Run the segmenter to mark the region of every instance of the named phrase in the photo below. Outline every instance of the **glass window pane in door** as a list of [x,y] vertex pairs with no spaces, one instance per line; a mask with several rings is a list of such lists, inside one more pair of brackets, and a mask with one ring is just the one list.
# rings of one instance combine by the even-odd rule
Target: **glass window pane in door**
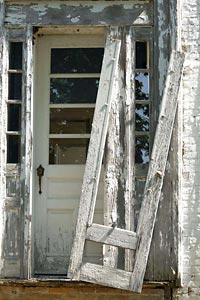
[[49,140],[49,164],[85,164],[86,160],[88,147],[89,143],[89,139],[75,139],[77,138],[71,139],[65,139],[53,138]]
[[90,134],[92,125],[93,118],[94,108],[51,108],[50,111],[50,134]]
[[80,103],[95,103],[96,101],[97,92],[99,83],[99,78],[52,78],[50,81],[50,102],[51,104],[55,104]]
[[104,50],[103,48],[55,48],[51,49],[51,73],[57,74],[58,73],[99,73],[101,72],[101,68]]

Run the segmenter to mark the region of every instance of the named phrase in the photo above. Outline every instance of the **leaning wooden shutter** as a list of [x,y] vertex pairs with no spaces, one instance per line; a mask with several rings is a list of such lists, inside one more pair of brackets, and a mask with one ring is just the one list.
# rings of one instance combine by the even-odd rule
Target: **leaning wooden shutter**
[[[138,223],[137,232],[93,223],[93,218],[100,171],[101,167],[111,105],[111,101],[116,97],[114,86],[116,81],[121,79],[117,77],[117,67],[119,62],[120,44],[120,37],[118,29],[111,29],[107,38],[98,94],[88,155],[83,183],[75,236],[69,265],[68,276],[73,279],[96,283],[113,287],[140,292],[141,290],[148,257],[156,215],[158,205],[162,186],[169,148],[174,121],[176,112],[178,93],[183,63],[183,54],[173,51],[171,56],[163,98],[151,157],[142,206]],[[105,266],[82,262],[85,240],[89,240],[113,246],[121,247],[127,249],[136,250],[134,259],[133,272],[121,270],[107,265]]]

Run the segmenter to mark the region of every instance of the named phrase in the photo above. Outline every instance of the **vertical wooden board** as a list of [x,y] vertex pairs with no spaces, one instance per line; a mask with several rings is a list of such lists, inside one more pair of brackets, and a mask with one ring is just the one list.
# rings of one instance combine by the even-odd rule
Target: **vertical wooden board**
[[[162,199],[159,205],[151,248],[149,255],[148,264],[145,276],[145,279],[153,281],[158,279],[159,280],[171,280],[172,271],[175,267],[175,265],[172,266],[173,255],[169,250],[175,247],[172,236],[173,236],[172,227],[173,226],[170,217],[173,215],[172,204],[174,200],[171,196],[172,191],[170,182],[172,181],[171,175],[173,171],[169,163],[167,163],[167,167],[166,169],[162,192]],[[154,11],[155,16],[154,37],[155,44],[154,51],[154,65],[153,74],[154,78],[153,83],[153,92],[152,115],[153,117],[151,121],[152,132],[151,136],[152,140],[155,131],[160,104],[162,97],[168,67],[172,41],[171,37],[172,31],[170,30],[171,22],[173,23],[172,17],[169,20],[170,10],[170,3],[162,0],[156,0]],[[165,262],[163,265],[163,258]]]
[[[124,140],[124,122],[123,103],[125,99],[124,90],[124,80],[117,80],[114,87],[117,97],[113,97],[109,121],[109,127],[107,135],[104,164],[105,166],[105,184],[104,188],[105,192],[104,203],[104,209],[105,213],[104,224],[111,227],[125,228],[124,215],[124,196],[123,169],[122,171],[124,156]],[[124,254],[118,252],[119,248],[112,246],[104,245],[104,266],[112,266],[117,268],[119,263],[122,267],[124,264]],[[121,41],[121,46],[118,66],[117,71],[117,79],[124,78],[124,68],[125,64],[124,59],[125,47],[126,47],[124,38],[125,36],[125,31],[120,27],[118,31],[115,33]]]
[[100,80],[94,117],[90,141],[84,176],[79,209],[76,227],[76,233],[73,244],[70,260],[70,264],[68,272],[68,277],[78,279],[84,247],[87,225],[92,224],[99,180],[100,172],[104,150],[110,110],[112,100],[115,94],[113,89],[116,78],[116,73],[120,47],[120,40],[113,38],[108,34],[106,42],[105,50]]
[[5,147],[6,147],[5,143],[6,139],[5,140],[6,124],[6,102],[5,102],[7,94],[6,85],[7,87],[7,79],[6,72],[8,52],[7,49],[6,32],[4,27],[5,5],[3,0],[0,0],[0,99],[1,97],[0,106],[0,162],[0,200],[1,198],[0,205],[0,212],[1,216],[0,221],[0,271],[0,277],[4,277],[4,272],[5,260],[3,254],[3,243],[5,231],[4,205],[4,201],[6,192],[6,188],[5,171],[6,167],[5,162],[6,164]]
[[144,197],[137,228],[137,232],[139,239],[138,247],[136,251],[136,257],[132,276],[131,285],[134,291],[141,291],[147,261],[149,252],[156,215],[162,187],[165,168],[166,166],[171,137],[175,116],[177,104],[178,92],[181,78],[184,56],[182,53],[173,51],[171,56],[163,98],[153,147],[145,188]]
[[[119,98],[117,97],[112,101],[109,122],[109,127],[107,135],[105,150],[104,161],[104,220],[104,224],[111,227],[117,225],[118,221],[117,203],[118,187],[119,172],[120,156],[120,152],[119,145],[120,147],[119,134],[119,108],[118,110],[119,102]],[[118,248],[114,246],[104,245],[103,248],[103,261],[105,266],[117,267],[118,259]],[[114,89],[119,92],[119,85],[117,80],[114,85]]]
[[[135,42],[134,31],[132,27],[126,28],[125,45],[125,70],[124,74],[125,92],[124,111],[124,121],[123,119],[125,129],[124,142],[124,167],[125,189],[124,193],[125,213],[125,229],[132,231],[135,231],[134,209],[135,197],[135,163],[134,159],[135,139],[135,134],[134,136],[135,128],[135,105],[134,101],[135,95],[135,90],[133,74],[134,74],[135,54],[134,47],[135,49]],[[125,252],[125,271],[132,271],[133,266],[133,262],[134,252],[127,249]]]
[[32,121],[32,113],[31,115],[32,107],[32,87],[33,59],[33,42],[32,27],[28,26],[25,30],[26,39],[24,45],[24,60],[23,64],[24,74],[24,97],[23,101],[24,107],[23,111],[22,124],[23,154],[25,158],[22,162],[21,180],[23,197],[24,200],[23,205],[23,217],[21,226],[23,231],[23,237],[22,239],[24,252],[23,250],[22,257],[23,264],[22,266],[21,273],[23,278],[29,278],[31,275],[31,264],[30,247],[31,243],[30,220],[31,213],[30,192],[30,179],[32,164],[32,131],[31,127]]

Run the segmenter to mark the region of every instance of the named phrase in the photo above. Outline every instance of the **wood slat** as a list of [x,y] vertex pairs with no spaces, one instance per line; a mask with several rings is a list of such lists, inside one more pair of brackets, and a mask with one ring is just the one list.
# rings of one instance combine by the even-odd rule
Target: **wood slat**
[[175,118],[180,83],[184,59],[184,54],[179,52],[173,51],[170,60],[166,82],[162,100],[159,118],[155,136],[149,168],[144,192],[144,196],[139,218],[137,230],[137,233],[139,240],[138,246],[136,250],[136,255],[134,267],[131,280],[130,289],[140,293],[141,291],[149,252],[150,248],[157,210],[161,193],[161,191],[170,144],[173,126]]
[[[135,229],[135,219],[134,208],[136,204],[135,193],[135,162],[134,160],[135,154],[133,149],[135,149],[135,102],[135,84],[133,76],[135,69],[134,63],[135,61],[135,53],[134,49],[135,43],[135,33],[133,27],[127,28],[127,30],[125,37],[125,43],[126,47],[125,56],[125,101],[123,102],[124,108],[124,120],[121,121],[125,124],[125,133],[124,142],[125,146],[124,165],[124,174],[125,182],[124,193],[125,225],[125,229],[133,232]],[[125,271],[132,271],[133,267],[134,255],[133,251],[130,251],[127,246],[127,250],[125,250]]]
[[76,231],[69,264],[68,275],[70,278],[79,279],[79,272],[82,260],[86,234],[87,225],[92,223],[100,174],[101,168],[108,125],[110,108],[111,108],[111,101],[115,95],[113,88],[116,80],[116,75],[121,42],[117,39],[111,38],[110,32],[116,29],[111,28],[107,36],[105,49],[99,86],[95,111],[89,147],[85,170],[80,200],[80,204],[79,209],[76,227]]
[[88,227],[86,237],[87,240],[89,240],[97,242],[106,244],[120,247],[134,250],[136,249],[137,239],[136,234],[135,232],[122,229],[118,228],[114,228],[98,224],[92,224],[92,226]]
[[37,25],[35,26],[44,25],[62,25],[60,26],[69,25],[102,25],[106,26],[111,25],[153,25],[153,3],[132,3],[129,1],[122,1],[120,4],[112,1],[106,2],[97,2],[89,1],[80,3],[76,3],[72,1],[68,3],[61,1],[53,1],[53,3],[45,1],[37,2],[39,1],[24,1],[23,5],[20,3],[6,3],[6,11],[5,20],[7,25]]
[[89,263],[83,263],[81,267],[80,276],[80,280],[99,284],[112,287],[119,288],[126,290],[129,290],[130,284],[131,274],[133,273],[113,268],[106,266],[97,265]]

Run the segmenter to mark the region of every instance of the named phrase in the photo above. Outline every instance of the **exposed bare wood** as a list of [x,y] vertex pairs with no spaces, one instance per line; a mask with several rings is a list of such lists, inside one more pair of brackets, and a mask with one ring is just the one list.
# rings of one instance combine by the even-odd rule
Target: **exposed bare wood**
[[7,3],[6,8],[6,15],[5,20],[7,25],[37,25],[35,26],[45,25],[103,25],[153,25],[153,3],[136,3],[128,1],[122,1],[117,3],[113,1],[105,2],[98,2],[88,1],[85,3],[70,2],[69,4],[59,1],[49,2],[41,1],[38,5],[38,2],[31,1],[31,3],[24,2],[22,6],[20,3]]
[[94,209],[102,161],[109,118],[109,114],[111,105],[111,101],[114,95],[113,89],[115,80],[120,48],[120,41],[116,39],[112,38],[108,34],[106,42],[105,52],[102,66],[102,70],[99,87],[92,129],[90,142],[84,176],[77,222],[76,229],[76,235],[74,239],[70,261],[69,276],[73,278],[79,278],[79,272],[81,264],[84,246],[86,231],[87,227],[87,223],[91,224],[93,220]]
[[96,265],[89,263],[83,263],[81,267],[80,274],[80,280],[96,283],[104,285],[122,289],[129,290],[131,275],[133,273],[105,266]]
[[163,98],[153,147],[145,189],[144,196],[137,229],[137,233],[139,240],[138,246],[136,252],[136,258],[132,275],[130,286],[134,291],[140,292],[141,290],[148,257],[156,216],[163,180],[171,138],[172,131],[174,122],[177,104],[178,94],[182,71],[183,66],[184,56],[182,53],[173,51],[171,56]]
[[[120,146],[120,122],[119,117],[121,94],[121,88],[120,83],[117,79],[114,83],[114,89],[116,93],[112,100],[111,108],[109,120],[109,127],[107,135],[105,150],[104,159],[104,224],[110,227],[116,227],[119,221],[117,200],[119,191],[120,164],[121,159]],[[116,267],[117,269],[118,259],[118,248],[113,245],[103,245],[103,262],[105,266]],[[121,39],[121,34],[120,29],[112,33],[117,37]],[[117,74],[117,78],[120,78],[121,74],[120,67],[118,63]],[[123,43],[121,43],[121,48],[123,47]]]
[[132,231],[125,230],[118,228],[114,228],[102,225],[96,224],[93,223],[92,226],[88,227],[86,237],[86,239],[110,245],[112,245],[129,249],[136,249],[137,238],[135,233]]
[[[135,121],[134,84],[134,80],[133,76],[134,72],[135,52],[133,49],[134,45],[135,34],[133,28],[129,27],[127,30],[125,38],[125,73],[125,101],[123,102],[125,114],[124,115],[125,132],[124,141],[125,152],[124,157],[124,167],[125,189],[124,195],[125,209],[125,229],[132,231],[135,230],[134,226],[135,222],[134,217],[134,209],[135,187],[135,166],[134,159],[135,139],[134,133],[135,129]],[[132,271],[133,265],[133,251],[126,249],[125,252],[125,270]]]
[[24,121],[23,125],[24,131],[24,150],[25,160],[23,163],[22,168],[21,179],[24,184],[23,188],[24,198],[23,209],[24,207],[23,216],[23,222],[22,226],[24,231],[23,236],[24,251],[23,254],[23,271],[22,269],[23,278],[30,278],[30,265],[31,261],[30,252],[30,241],[31,237],[30,226],[30,217],[31,213],[30,204],[30,171],[32,163],[32,141],[31,118],[31,114],[32,92],[32,75],[33,61],[32,46],[33,48],[32,42],[33,38],[32,33],[32,26],[26,28],[26,37],[24,59],[24,71],[26,71],[24,79],[25,79],[25,99]]

